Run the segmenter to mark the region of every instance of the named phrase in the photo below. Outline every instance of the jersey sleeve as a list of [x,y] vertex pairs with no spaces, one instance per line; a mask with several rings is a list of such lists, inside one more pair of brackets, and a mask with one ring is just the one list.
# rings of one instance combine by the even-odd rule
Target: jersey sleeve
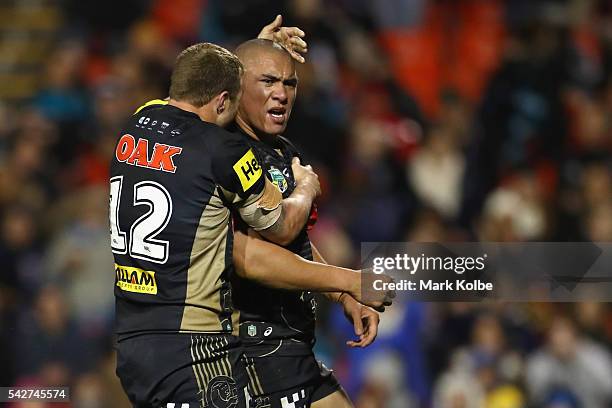
[[270,227],[280,218],[282,197],[274,185],[267,180],[252,148],[245,142],[228,133],[220,144],[216,147],[212,162],[212,169],[215,180],[220,187],[225,198],[238,212],[243,220],[250,226],[256,230],[262,230]]
[[253,195],[258,195],[264,190],[264,184],[263,171],[253,151],[246,143],[229,136],[228,137],[222,136],[227,139],[218,144],[215,148],[212,164],[213,175],[217,183],[225,189],[238,195],[243,199]]

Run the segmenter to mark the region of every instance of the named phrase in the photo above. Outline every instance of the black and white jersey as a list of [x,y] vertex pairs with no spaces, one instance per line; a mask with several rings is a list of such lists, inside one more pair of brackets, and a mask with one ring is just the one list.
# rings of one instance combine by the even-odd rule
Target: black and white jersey
[[[237,278],[232,280],[235,293],[234,303],[240,312],[240,336],[245,344],[247,356],[251,345],[263,345],[262,341],[277,345],[280,339],[287,340],[277,352],[281,354],[300,354],[309,353],[314,340],[316,302],[313,293],[305,291],[294,291],[268,288],[253,281]],[[296,186],[291,167],[292,158],[300,155],[293,145],[286,139],[280,136],[276,138],[276,145],[272,146],[243,134],[256,155],[265,175],[280,191],[285,199],[291,194]],[[305,227],[296,238],[285,248],[309,260],[313,259],[309,236]],[[235,228],[245,229],[247,225],[237,220]]]
[[270,183],[266,182],[254,152],[241,137],[200,119],[197,115],[157,100],[147,104],[136,112],[119,138],[111,165],[110,184],[110,223],[111,245],[115,260],[116,329],[119,339],[138,334],[159,332],[238,333],[237,316],[232,307],[232,294],[229,277],[232,267],[232,251],[233,233],[229,208],[234,208],[254,229],[266,229],[280,217],[280,200],[265,208],[260,205],[270,194]]

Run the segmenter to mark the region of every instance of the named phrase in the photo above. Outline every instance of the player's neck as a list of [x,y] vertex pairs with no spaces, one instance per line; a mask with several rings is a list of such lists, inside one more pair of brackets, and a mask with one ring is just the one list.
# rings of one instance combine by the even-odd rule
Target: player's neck
[[277,135],[272,135],[264,133],[258,132],[251,126],[238,114],[235,120],[238,126],[248,135],[254,139],[270,145],[274,145],[276,140]]
[[247,135],[256,140],[260,140],[260,138],[249,124],[247,124],[245,120],[238,114],[235,119],[235,120],[237,124]]
[[213,114],[209,110],[205,109],[206,105],[201,108],[196,107],[187,102],[175,100],[176,99],[169,99],[168,104],[172,106],[176,107],[182,110],[190,112],[196,114],[201,120],[206,122],[215,123],[215,118]]

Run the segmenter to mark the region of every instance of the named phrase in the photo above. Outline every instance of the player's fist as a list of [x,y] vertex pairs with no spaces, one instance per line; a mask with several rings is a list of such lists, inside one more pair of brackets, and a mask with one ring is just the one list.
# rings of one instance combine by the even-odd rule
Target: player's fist
[[302,166],[298,157],[294,157],[292,161],[292,169],[294,176],[297,185],[301,186],[307,189],[311,192],[313,199],[321,194],[321,189],[317,174],[315,173],[310,165]]
[[390,306],[392,304],[392,300],[396,295],[395,290],[389,288],[389,283],[393,283],[394,279],[390,276],[385,274],[375,274],[368,270],[365,270],[360,273],[359,281],[352,289],[349,293],[353,298],[364,305],[369,306],[380,312],[384,311],[386,306]]

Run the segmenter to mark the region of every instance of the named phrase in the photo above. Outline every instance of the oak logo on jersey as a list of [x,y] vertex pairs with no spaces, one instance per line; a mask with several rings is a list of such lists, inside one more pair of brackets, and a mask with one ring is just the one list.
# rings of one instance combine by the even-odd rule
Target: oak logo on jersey
[[249,149],[232,167],[239,178],[244,192],[246,192],[262,175],[262,170],[258,162],[253,153],[252,149]]
[[116,280],[116,285],[122,290],[137,293],[157,295],[157,285],[155,277],[155,272],[132,267],[115,264]]
[[116,147],[116,159],[120,162],[125,162],[126,164],[174,173],[177,168],[173,160],[173,156],[181,154],[183,148],[160,143],[155,143],[150,160],[149,157],[149,141],[143,138],[139,138],[137,143],[133,136],[129,134],[125,134],[120,139]]
[[272,183],[277,186],[281,193],[283,193],[287,190],[288,184],[282,172],[278,169],[274,167],[272,167],[267,171],[270,175]]

